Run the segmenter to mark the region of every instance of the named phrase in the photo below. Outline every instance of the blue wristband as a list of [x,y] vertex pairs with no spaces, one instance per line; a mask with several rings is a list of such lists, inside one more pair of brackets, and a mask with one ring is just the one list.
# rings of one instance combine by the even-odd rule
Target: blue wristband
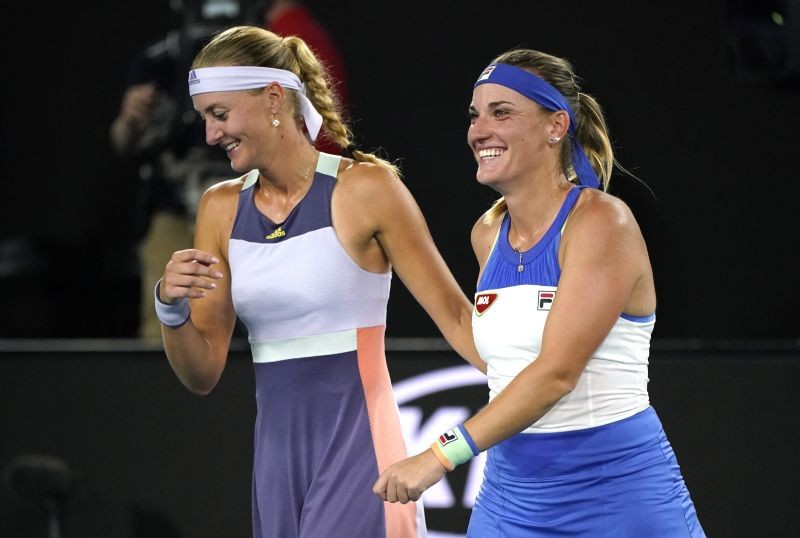
[[458,427],[464,438],[467,443],[472,451],[473,457],[478,455],[480,452],[471,436],[465,427],[463,423],[458,426]]

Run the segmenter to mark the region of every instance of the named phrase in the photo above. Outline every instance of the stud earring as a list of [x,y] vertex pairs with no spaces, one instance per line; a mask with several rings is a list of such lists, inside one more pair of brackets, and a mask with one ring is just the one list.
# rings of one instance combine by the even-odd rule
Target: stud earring
[[275,112],[273,110],[272,115],[273,113],[273,119],[271,123],[273,127],[277,127],[279,126],[281,122],[277,118],[277,116]]
[[558,137],[552,136],[548,139],[551,144],[554,144],[560,141],[560,137]]

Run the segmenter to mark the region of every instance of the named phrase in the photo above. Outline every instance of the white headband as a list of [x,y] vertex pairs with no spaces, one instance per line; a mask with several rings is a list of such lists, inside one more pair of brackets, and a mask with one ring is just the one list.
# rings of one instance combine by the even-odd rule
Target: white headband
[[224,91],[235,91],[262,88],[272,83],[276,82],[285,88],[299,91],[301,114],[304,120],[312,142],[315,141],[322,124],[322,117],[305,95],[305,86],[295,74],[286,70],[272,68],[252,66],[224,66],[216,67],[198,68],[190,71],[188,79],[189,91],[190,96],[205,93]]

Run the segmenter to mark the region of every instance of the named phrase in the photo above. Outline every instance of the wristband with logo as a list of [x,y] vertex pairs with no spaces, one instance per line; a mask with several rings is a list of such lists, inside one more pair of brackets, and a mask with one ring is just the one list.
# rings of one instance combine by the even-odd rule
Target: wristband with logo
[[155,306],[156,314],[160,322],[165,326],[169,328],[176,329],[185,324],[190,318],[190,308],[188,299],[184,297],[173,303],[166,303],[161,300],[159,292],[161,280],[156,283],[154,291],[155,297]]
[[479,454],[477,447],[463,424],[462,424],[440,435],[436,442],[432,443],[431,448],[433,452],[442,465],[450,472],[457,466],[468,461]]

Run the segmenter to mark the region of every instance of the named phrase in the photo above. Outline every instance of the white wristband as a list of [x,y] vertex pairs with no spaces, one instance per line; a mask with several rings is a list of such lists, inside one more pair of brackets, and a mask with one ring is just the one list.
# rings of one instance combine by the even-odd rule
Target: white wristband
[[160,297],[159,291],[161,280],[160,278],[154,289],[156,314],[160,322],[165,326],[172,329],[177,329],[186,323],[190,317],[190,308],[188,299],[184,297],[174,303],[170,304],[163,302]]

